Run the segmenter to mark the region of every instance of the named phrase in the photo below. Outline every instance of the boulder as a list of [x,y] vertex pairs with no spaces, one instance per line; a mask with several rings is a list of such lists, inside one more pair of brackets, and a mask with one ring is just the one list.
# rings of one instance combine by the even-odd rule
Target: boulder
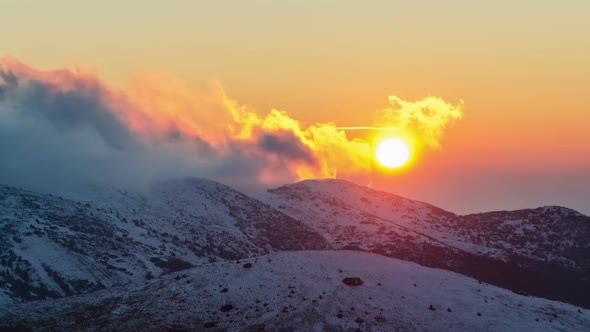
[[347,277],[342,280],[342,282],[345,284],[349,286],[359,286],[363,284],[363,280],[361,278],[355,277]]

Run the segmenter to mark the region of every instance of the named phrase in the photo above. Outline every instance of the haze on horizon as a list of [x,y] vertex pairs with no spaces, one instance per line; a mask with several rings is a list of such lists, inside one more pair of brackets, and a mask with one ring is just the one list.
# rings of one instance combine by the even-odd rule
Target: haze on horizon
[[[307,178],[334,176],[433,204],[457,213],[561,205],[590,214],[590,146],[588,142],[590,106],[590,23],[586,17],[590,4],[581,0],[561,4],[545,1],[500,2],[489,3],[420,1],[408,5],[382,1],[355,4],[330,1],[297,3],[261,1],[242,3],[171,1],[166,6],[135,1],[101,3],[100,8],[64,1],[45,3],[8,1],[0,26],[5,31],[0,56],[7,56],[0,67],[0,182],[20,186],[53,186],[82,181],[129,185],[168,175],[208,177],[249,192]],[[341,127],[393,126],[408,131],[417,156],[406,168],[390,172],[374,164],[374,149],[382,134],[374,130],[345,130]],[[399,116],[406,109],[410,122]],[[414,115],[428,114],[427,120]]]

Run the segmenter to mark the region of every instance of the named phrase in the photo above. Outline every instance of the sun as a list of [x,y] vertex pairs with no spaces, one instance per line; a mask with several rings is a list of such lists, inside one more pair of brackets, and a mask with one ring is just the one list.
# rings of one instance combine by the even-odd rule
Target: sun
[[376,150],[376,157],[380,164],[386,167],[391,168],[396,168],[402,166],[407,163],[410,158],[410,150],[406,142],[400,139],[396,138],[390,138],[381,142],[378,146]]

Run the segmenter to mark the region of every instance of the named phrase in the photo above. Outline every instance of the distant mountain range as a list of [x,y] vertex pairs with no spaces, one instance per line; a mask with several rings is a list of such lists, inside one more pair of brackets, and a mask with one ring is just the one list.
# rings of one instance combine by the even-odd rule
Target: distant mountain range
[[[224,185],[204,179],[185,178],[156,183],[147,193],[133,193],[115,188],[91,187],[71,197],[61,197],[0,185],[0,328],[21,326],[41,329],[70,330],[91,329],[91,324],[109,329],[126,315],[133,319],[126,328],[135,329],[149,317],[154,330],[173,329],[176,323],[181,330],[220,329],[249,329],[257,326],[284,327],[293,319],[302,319],[309,324],[338,329],[358,328],[391,331],[397,323],[402,330],[436,330],[431,327],[443,320],[451,330],[461,325],[475,328],[492,317],[511,317],[502,306],[522,306],[526,312],[526,326],[535,329],[537,320],[576,330],[576,325],[590,322],[587,310],[523,296],[532,295],[590,308],[590,217],[564,207],[545,207],[523,210],[493,212],[460,216],[428,204],[340,180],[307,180],[248,196]],[[378,286],[359,286],[359,293],[352,293],[338,278],[351,274],[385,284],[388,292],[402,292],[417,308],[407,311],[407,319],[374,310],[403,307],[400,297],[379,298]],[[465,300],[451,289],[414,292],[413,288],[395,280],[397,267],[411,274],[416,281],[428,276],[427,288],[448,279],[456,286],[465,282]],[[488,312],[479,319],[443,316],[443,306],[462,307],[462,315],[470,308]],[[364,313],[350,314],[350,308],[341,307],[356,295],[377,298],[374,308],[365,297],[357,299]],[[240,311],[240,318],[229,313],[220,314],[210,307],[231,300]],[[342,310],[335,318],[326,304],[315,297],[320,295]],[[434,307],[414,322],[410,318],[421,313],[423,301],[430,301]],[[195,306],[187,312],[200,316],[189,324],[187,315],[176,313],[187,305]],[[479,291],[502,295],[485,295],[486,305],[495,298],[494,306],[482,306]],[[424,266],[452,271],[475,279],[398,261],[411,261]],[[219,293],[217,287],[229,288],[235,291],[230,294]],[[152,312],[154,308],[170,308],[170,313]],[[253,269],[243,268],[239,261],[252,263]],[[177,278],[187,279],[181,288],[176,287]],[[272,308],[262,308],[257,301],[267,301]],[[272,284],[272,290],[264,291],[264,284]],[[486,283],[514,291],[505,292]],[[249,273],[248,282],[241,279],[244,273]],[[365,258],[377,266],[366,266]],[[293,289],[282,290],[290,282]],[[381,270],[382,264],[394,270]],[[153,301],[162,301],[162,306],[156,306]],[[121,317],[107,312],[121,312]]]

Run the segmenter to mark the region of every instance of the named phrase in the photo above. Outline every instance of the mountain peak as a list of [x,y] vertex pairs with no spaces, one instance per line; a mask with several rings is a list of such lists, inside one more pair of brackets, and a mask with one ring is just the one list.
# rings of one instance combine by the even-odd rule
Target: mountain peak
[[196,177],[180,177],[176,178],[171,178],[164,180],[158,181],[153,184],[152,189],[173,188],[171,187],[182,188],[188,188],[209,189],[221,189],[234,190],[226,185],[209,179]]
[[312,179],[308,179],[302,180],[291,184],[287,184],[283,186],[297,186],[318,187],[340,186],[357,187],[366,187],[350,181],[342,179],[332,178],[316,178]]
[[555,206],[549,205],[551,206],[544,206],[534,209],[535,211],[539,211],[545,213],[553,214],[558,215],[565,217],[580,217],[585,216],[585,215],[575,210],[566,207],[560,206]]
[[279,189],[285,187],[306,187],[311,189],[320,191],[327,190],[334,190],[357,191],[367,193],[389,195],[394,196],[398,198],[404,198],[400,196],[386,191],[373,188],[368,185],[362,185],[348,180],[332,178],[320,178],[316,179],[308,179],[293,183],[294,184],[286,184],[276,189]]

